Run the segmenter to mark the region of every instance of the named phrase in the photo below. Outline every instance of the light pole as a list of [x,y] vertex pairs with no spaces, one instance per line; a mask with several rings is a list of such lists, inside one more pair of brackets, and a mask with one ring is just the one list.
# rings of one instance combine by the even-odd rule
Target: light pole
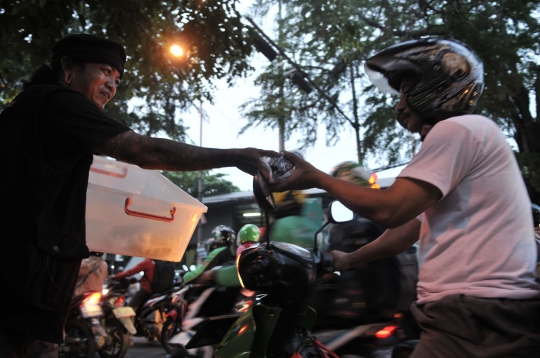
[[[173,63],[188,61],[190,56],[189,52],[185,51],[179,44],[172,42],[168,48],[169,57]],[[203,245],[202,231],[202,227],[204,215],[203,213],[203,217],[199,222],[197,228],[197,252],[198,254]],[[200,169],[198,172],[198,199],[202,204],[203,194],[203,177],[202,172]],[[203,122],[203,112],[202,101],[200,107],[200,145],[202,148]],[[197,254],[197,264],[200,264],[202,260],[201,255]]]
[[[198,175],[198,199],[202,204],[203,194],[203,187],[202,172],[203,171],[199,170]],[[198,229],[197,231],[198,235],[197,242],[197,246],[198,248],[202,247],[203,243],[201,242],[203,241],[202,236],[202,221],[200,220],[198,225]],[[200,145],[202,148],[203,119],[203,111],[202,102],[201,100],[200,107]],[[202,263],[201,262],[200,256],[198,254],[198,264]]]

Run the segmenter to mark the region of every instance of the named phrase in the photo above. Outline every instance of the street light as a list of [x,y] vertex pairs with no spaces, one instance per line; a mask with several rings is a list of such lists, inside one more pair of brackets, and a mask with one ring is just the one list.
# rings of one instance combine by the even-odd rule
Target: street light
[[181,66],[192,61],[192,57],[193,55],[188,44],[183,41],[173,40],[169,40],[164,43],[162,49],[163,47],[164,56],[171,65],[176,66]]
[[[194,61],[191,58],[192,54],[190,51],[184,50],[186,43],[182,41],[178,41],[184,45],[184,46],[175,41],[168,41],[163,44],[163,51],[165,52],[165,56],[171,65],[182,65],[190,61]],[[206,223],[203,213],[198,224],[197,231],[197,240],[198,264],[200,264],[204,258],[200,253],[205,250],[199,250],[203,247],[202,240],[202,224]],[[202,204],[203,194],[203,178],[202,171],[198,170],[198,199]],[[202,148],[203,111],[202,104],[201,101],[200,110],[200,145]],[[191,48],[188,45],[187,48]],[[196,53],[196,50],[192,52]]]
[[181,57],[183,54],[184,56],[184,51],[181,46],[178,45],[178,44],[174,44],[170,46],[169,50],[172,55],[176,57]]

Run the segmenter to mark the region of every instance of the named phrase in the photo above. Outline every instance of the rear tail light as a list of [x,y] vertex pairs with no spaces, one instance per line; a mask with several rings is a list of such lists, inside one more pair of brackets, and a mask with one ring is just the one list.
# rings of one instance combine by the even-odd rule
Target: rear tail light
[[380,330],[375,333],[375,336],[380,339],[388,338],[389,337],[396,331],[397,327],[398,326],[387,326]]
[[119,296],[114,304],[116,305],[114,306],[120,307],[124,306],[125,299],[124,296]]
[[92,293],[83,300],[82,305],[98,305],[101,299],[101,293],[99,292],[96,292]]

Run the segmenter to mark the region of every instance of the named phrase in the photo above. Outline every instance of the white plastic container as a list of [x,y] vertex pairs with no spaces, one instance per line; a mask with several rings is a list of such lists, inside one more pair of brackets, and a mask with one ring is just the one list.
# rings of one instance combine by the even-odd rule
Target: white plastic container
[[137,166],[96,156],[90,169],[86,209],[86,237],[88,248],[92,251],[172,261],[180,261],[202,214],[207,211],[207,207],[186,193],[156,171],[142,169]]

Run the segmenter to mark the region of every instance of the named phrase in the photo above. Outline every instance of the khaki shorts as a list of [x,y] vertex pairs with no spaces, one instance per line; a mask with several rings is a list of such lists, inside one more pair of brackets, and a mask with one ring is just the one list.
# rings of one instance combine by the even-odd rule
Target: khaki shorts
[[413,303],[410,309],[422,330],[419,342],[410,358],[444,358],[531,357],[540,358],[540,300],[485,299],[462,295],[449,295],[437,301],[421,305]]

